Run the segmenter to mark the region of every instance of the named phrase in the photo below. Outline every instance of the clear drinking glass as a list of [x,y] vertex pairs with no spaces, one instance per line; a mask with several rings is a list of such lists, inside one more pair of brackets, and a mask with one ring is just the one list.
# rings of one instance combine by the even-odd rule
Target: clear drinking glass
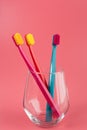
[[[48,85],[48,86],[46,86],[48,90],[49,85],[49,77],[53,75],[55,77],[54,88],[54,96],[52,97],[54,102],[55,103],[57,108],[60,113],[60,116],[58,117],[53,116],[53,113],[51,109],[51,111],[47,111],[47,101],[46,99],[39,88],[31,73],[29,71],[28,73],[26,81],[25,92],[24,90],[23,104],[24,110],[27,115],[29,118],[33,123],[39,125],[37,126],[46,127],[50,127],[55,125],[61,121],[65,116],[66,112],[67,113],[69,106],[68,89],[65,82],[64,75],[64,73],[61,69],[60,71],[53,73],[41,73],[45,78]],[[37,75],[39,75],[41,74],[37,72]],[[48,117],[48,121],[47,119]]]

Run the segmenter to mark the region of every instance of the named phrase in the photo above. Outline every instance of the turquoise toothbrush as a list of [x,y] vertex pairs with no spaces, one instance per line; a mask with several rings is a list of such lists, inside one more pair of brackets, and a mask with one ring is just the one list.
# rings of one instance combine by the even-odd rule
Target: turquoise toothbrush
[[[53,39],[52,50],[51,62],[50,71],[49,82],[48,89],[52,97],[54,97],[54,93],[55,79],[56,65],[56,53],[57,45],[59,45],[60,40],[60,36],[58,34],[54,34],[56,35],[53,35]],[[50,104],[47,104],[46,109],[46,121],[51,121],[52,119],[52,111],[50,106],[48,105]]]

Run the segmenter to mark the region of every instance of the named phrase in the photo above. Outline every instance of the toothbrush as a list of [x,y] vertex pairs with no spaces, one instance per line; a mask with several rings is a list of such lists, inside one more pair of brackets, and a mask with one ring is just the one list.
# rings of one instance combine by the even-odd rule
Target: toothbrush
[[46,87],[48,87],[45,77],[41,74],[41,72],[40,68],[38,64],[35,56],[31,46],[35,44],[35,41],[33,36],[30,32],[29,34],[25,35],[26,42],[28,46],[29,50],[30,53],[35,67],[36,71],[38,72],[40,73],[38,73],[42,81],[45,83]]
[[[48,89],[52,97],[54,97],[54,91],[55,83],[55,79],[56,65],[56,53],[57,45],[59,45],[60,40],[60,36],[57,34],[56,33],[53,37],[53,41],[52,50],[52,55],[51,60],[50,73],[49,82]],[[51,121],[52,119],[52,115],[51,106],[50,108],[49,104],[47,104],[46,111],[46,119],[47,121]]]
[[27,66],[31,73],[37,84],[45,98],[52,109],[52,110],[57,118],[58,116],[59,118],[60,114],[57,107],[56,106],[49,92],[40,78],[37,74],[33,67],[32,66],[30,62],[23,51],[21,45],[23,44],[23,40],[20,34],[18,33],[16,33],[13,37],[14,40],[17,46],[19,51]]

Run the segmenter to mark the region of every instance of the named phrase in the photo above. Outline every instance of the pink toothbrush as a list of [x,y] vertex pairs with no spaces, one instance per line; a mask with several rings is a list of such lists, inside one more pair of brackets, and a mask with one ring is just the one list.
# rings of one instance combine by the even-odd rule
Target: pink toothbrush
[[32,75],[38,85],[38,86],[40,89],[45,98],[50,106],[52,110],[56,117],[59,117],[60,115],[59,111],[58,111],[56,106],[49,92],[40,78],[37,74],[36,72],[30,63],[22,49],[23,48],[19,45],[22,45],[24,43],[22,38],[20,34],[18,33],[16,33],[13,37],[14,40],[18,48],[21,55],[24,60]]

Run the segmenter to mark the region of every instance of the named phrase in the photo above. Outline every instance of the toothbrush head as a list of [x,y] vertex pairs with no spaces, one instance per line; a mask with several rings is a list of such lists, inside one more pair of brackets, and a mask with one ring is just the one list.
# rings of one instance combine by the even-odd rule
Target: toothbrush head
[[17,33],[13,35],[13,40],[15,41],[16,45],[21,45],[25,42],[24,41],[20,33]]
[[30,33],[25,36],[28,46],[29,45],[34,45],[35,43],[35,41],[33,35]]
[[54,34],[56,35],[53,35],[53,45],[55,45],[55,46],[60,44],[60,36],[58,34]]

